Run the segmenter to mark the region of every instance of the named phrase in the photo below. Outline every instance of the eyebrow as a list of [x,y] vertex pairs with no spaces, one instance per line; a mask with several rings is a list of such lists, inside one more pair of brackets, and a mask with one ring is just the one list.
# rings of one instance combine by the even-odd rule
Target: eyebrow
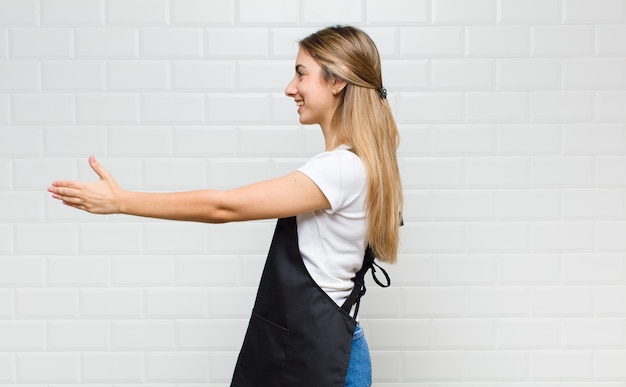
[[305,68],[307,67],[301,64],[297,64],[295,67],[295,71],[297,71],[301,68],[307,69]]

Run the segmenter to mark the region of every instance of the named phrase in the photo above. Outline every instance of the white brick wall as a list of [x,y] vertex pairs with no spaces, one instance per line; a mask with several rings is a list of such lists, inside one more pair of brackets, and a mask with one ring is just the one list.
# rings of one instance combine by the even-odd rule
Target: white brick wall
[[281,94],[291,75],[298,39],[323,26],[339,23],[356,24],[372,35],[382,55],[384,78],[403,138],[400,161],[406,198],[400,260],[388,268],[394,285],[384,291],[371,283],[360,312],[374,360],[375,387],[625,387],[626,379],[626,0],[52,0],[0,0],[0,384],[20,386],[227,386],[243,336],[274,222],[212,226],[86,214],[59,205],[44,192],[53,179],[95,179],[85,160],[92,153],[129,189],[156,190],[227,188],[286,173],[323,148],[319,128],[299,127],[292,102]]

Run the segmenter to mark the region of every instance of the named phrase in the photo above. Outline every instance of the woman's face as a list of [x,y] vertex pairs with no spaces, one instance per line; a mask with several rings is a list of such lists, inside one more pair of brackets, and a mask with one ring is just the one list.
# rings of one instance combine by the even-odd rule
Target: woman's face
[[329,127],[333,115],[338,105],[339,100],[338,93],[343,87],[338,87],[338,82],[328,81],[323,78],[321,66],[305,51],[300,49],[296,58],[295,71],[295,76],[287,86],[284,93],[295,100],[300,123],[305,124],[319,124],[323,129]]

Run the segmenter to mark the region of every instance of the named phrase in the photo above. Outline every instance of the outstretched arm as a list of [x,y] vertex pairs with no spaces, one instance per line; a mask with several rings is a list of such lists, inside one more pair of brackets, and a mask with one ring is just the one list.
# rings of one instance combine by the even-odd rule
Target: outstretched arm
[[90,165],[101,179],[95,182],[55,181],[48,190],[54,198],[62,201],[66,205],[93,213],[102,214],[110,214],[117,213],[164,219],[218,223],[237,221],[286,217],[321,209],[331,208],[328,200],[314,182],[301,172],[296,171],[282,177],[230,190],[203,190],[184,192],[162,193],[147,193],[126,191],[119,186],[111,174],[102,167],[92,155],[89,160]]

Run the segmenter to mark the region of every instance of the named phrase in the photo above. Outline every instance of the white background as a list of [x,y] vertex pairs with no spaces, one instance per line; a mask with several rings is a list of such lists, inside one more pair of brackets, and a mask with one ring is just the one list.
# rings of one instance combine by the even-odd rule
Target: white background
[[56,179],[95,180],[85,160],[92,153],[129,189],[153,191],[231,187],[287,173],[324,148],[319,128],[298,125],[295,104],[282,93],[292,76],[297,40],[325,25],[340,23],[362,26],[376,40],[383,58],[384,81],[403,137],[400,152],[406,202],[400,262],[389,268],[394,286],[384,290],[370,284],[360,312],[373,355],[375,387],[624,387],[626,383],[626,0],[0,0],[0,384],[21,385],[227,386],[247,322],[274,221],[219,225],[177,223],[118,216],[95,216],[64,207],[44,191]]

